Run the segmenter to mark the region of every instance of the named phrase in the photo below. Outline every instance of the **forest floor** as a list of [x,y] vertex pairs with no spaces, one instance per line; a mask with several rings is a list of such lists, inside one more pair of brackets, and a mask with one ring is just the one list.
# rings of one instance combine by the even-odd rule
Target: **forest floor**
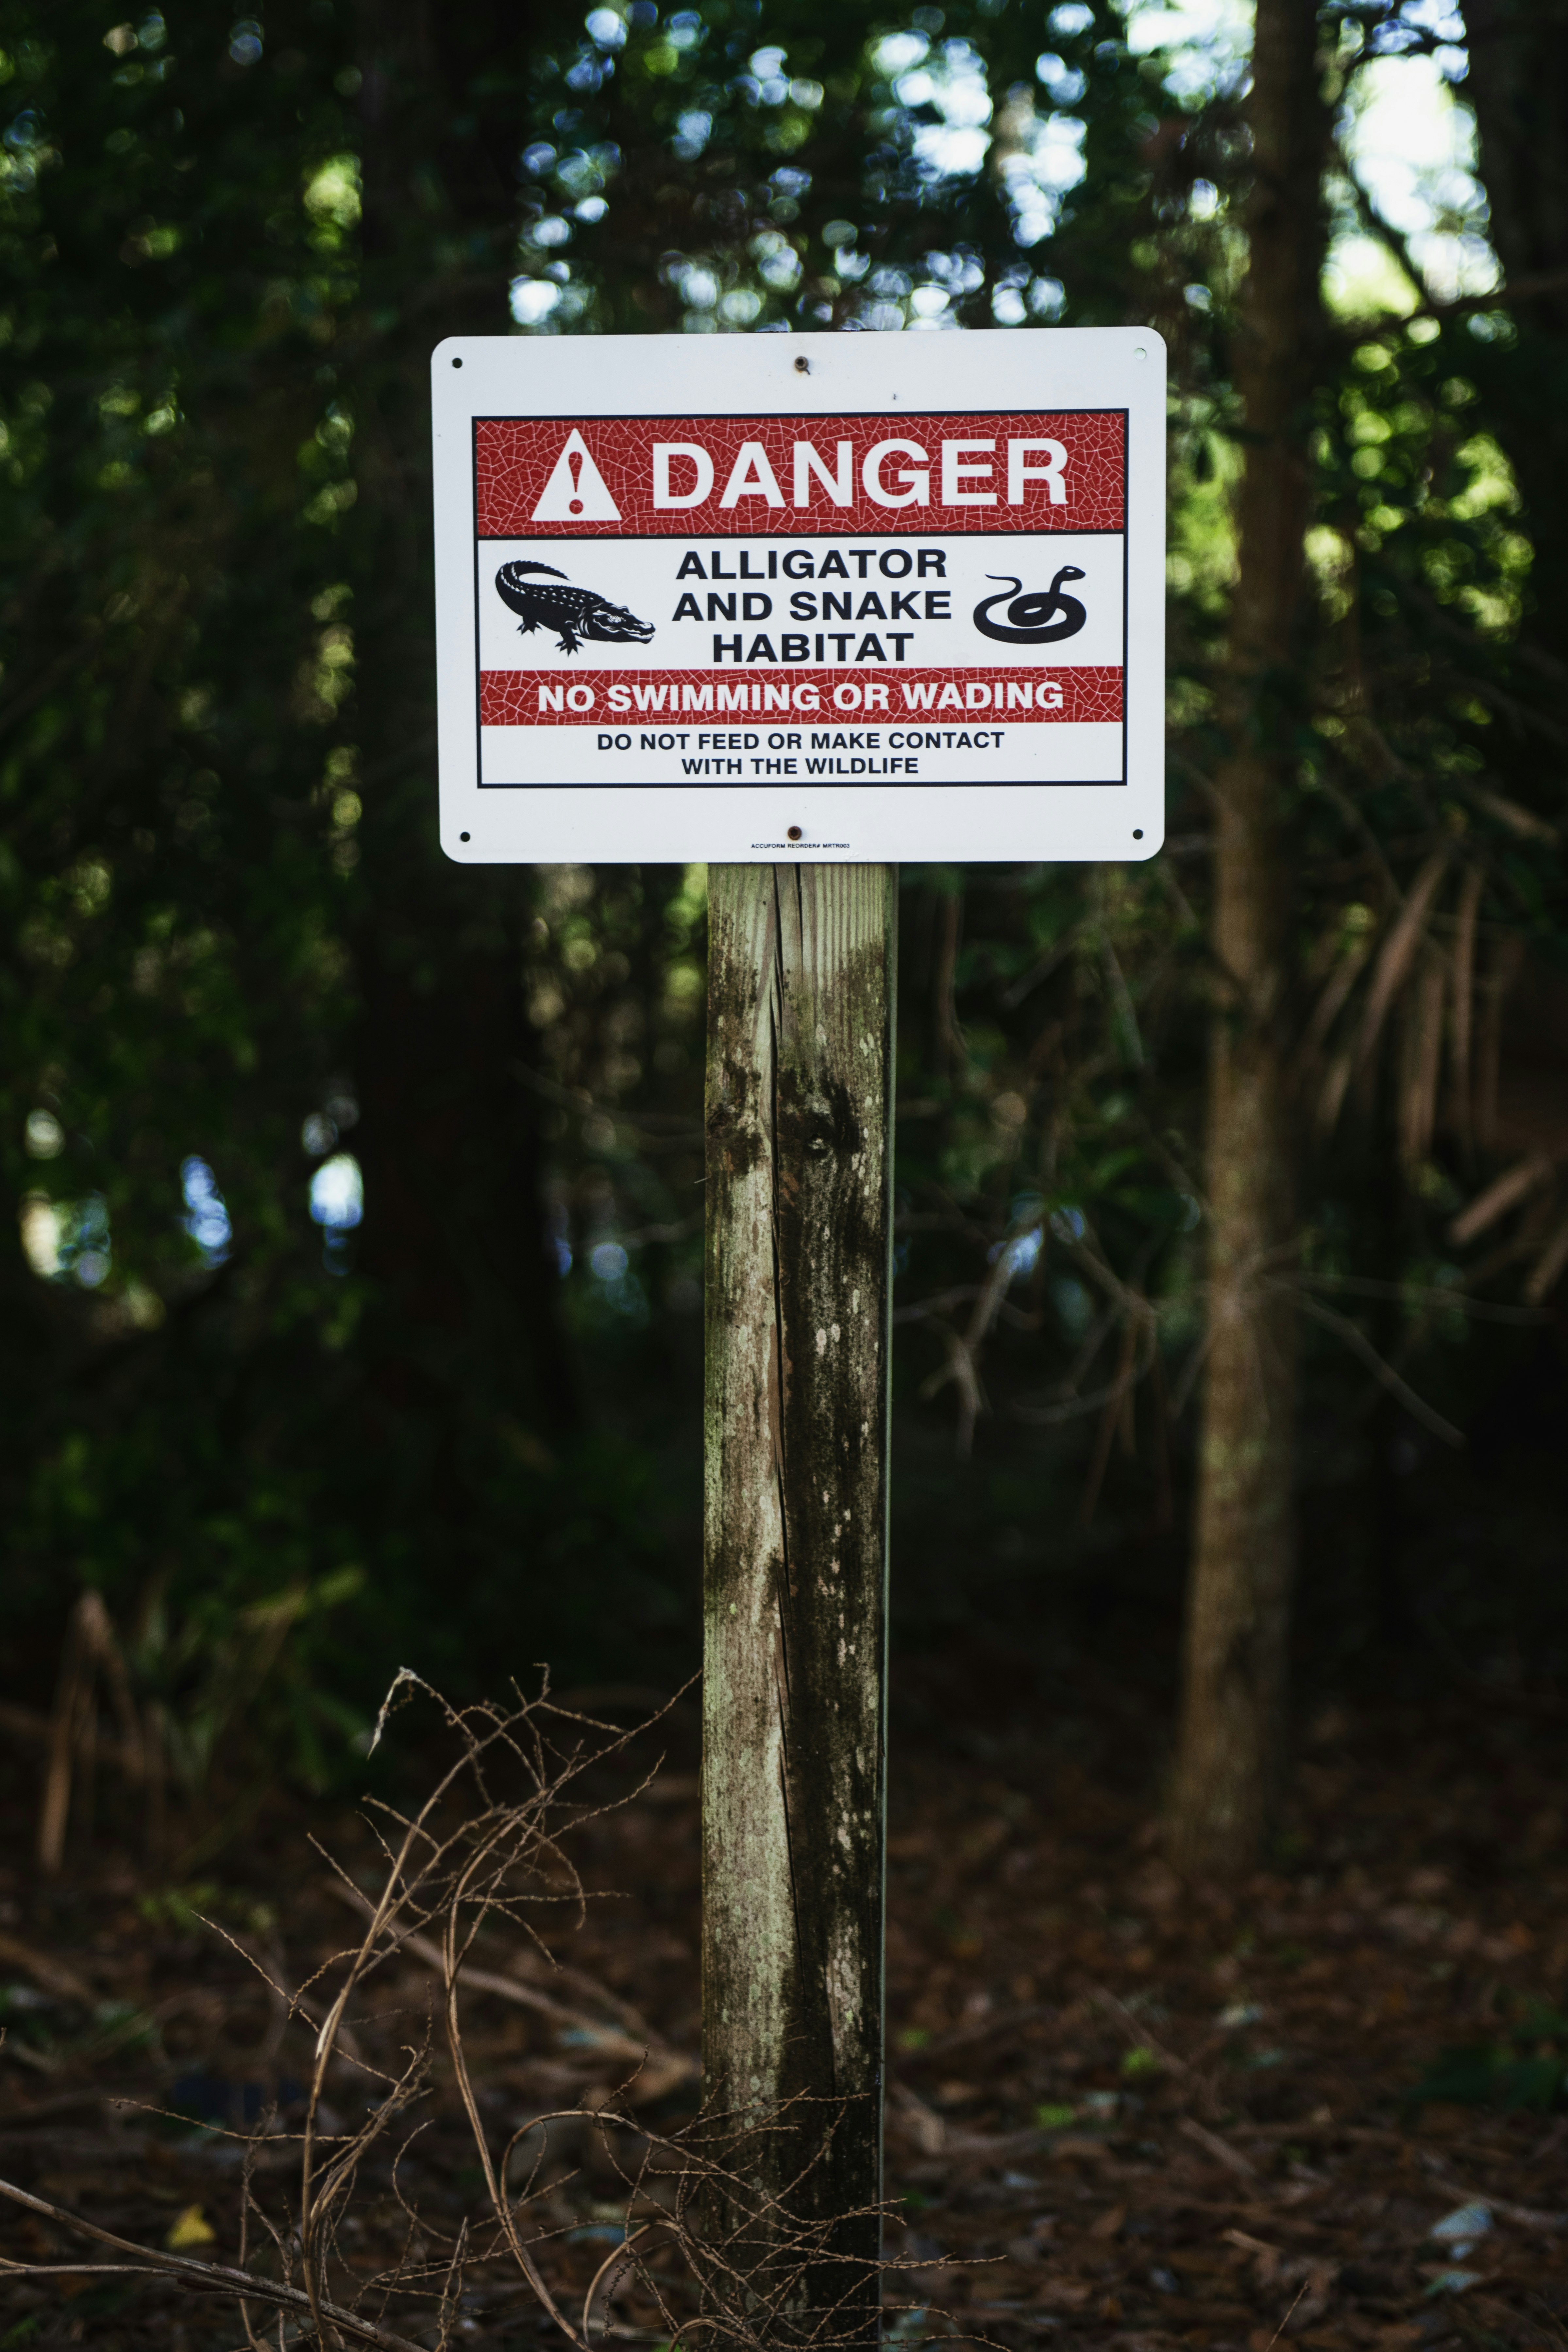
[[[1181,1885],[1161,1859],[1133,1700],[1060,1724],[940,1737],[958,1713],[984,1721],[974,1686],[934,1664],[904,1669],[896,1709],[889,1860],[888,2231],[891,2336],[1263,2352],[1279,2336],[1315,2351],[1568,2345],[1568,2115],[1556,2116],[1568,1929],[1563,1732],[1556,1721],[1467,1698],[1323,1708],[1307,1727],[1276,1864],[1236,1891]],[[320,1848],[368,1885],[374,1854],[363,1816],[311,1821],[278,1808],[265,1840],[175,1891],[123,1854],[80,1852],[47,1887],[20,1861],[0,1878],[0,2178],[138,2246],[237,2262],[245,2130],[261,2126],[250,2181],[284,2231],[297,2184],[300,2104],[337,1955],[359,1932]],[[574,1851],[596,1898],[552,1978],[510,1930],[482,1935],[463,1998],[465,2051],[490,2149],[540,2153],[532,2116],[574,2107],[535,2171],[528,2224],[552,2289],[579,2297],[624,2234],[628,2200],[593,2112],[632,2071],[625,2052],[641,2039],[654,2053],[627,2093],[622,2156],[691,2116],[698,2026],[698,1840],[692,1717],[679,1710],[663,1729],[667,1760],[639,1794],[577,1829]],[[337,2284],[406,2340],[500,2347],[548,2339],[552,2326],[514,2267],[479,2258],[438,2308],[457,2231],[483,2209],[483,2172],[438,2038],[429,2095],[363,2156],[339,2216]],[[236,2307],[154,2277],[68,2270],[0,2279],[0,2346],[229,2347],[243,2339]],[[434,1967],[408,1948],[359,1998],[327,2084],[323,2129],[347,2131],[373,2075],[432,2022]],[[0,2209],[0,2255],[36,2266],[128,2260],[16,2203]],[[669,2331],[634,2283],[615,2302],[621,2340],[667,2342]],[[16,1773],[5,1826],[26,1855],[30,1775]],[[291,1987],[317,1982],[292,2014],[253,1964]],[[390,2296],[367,2283],[402,2267]],[[280,2340],[314,2341],[289,2318]]]

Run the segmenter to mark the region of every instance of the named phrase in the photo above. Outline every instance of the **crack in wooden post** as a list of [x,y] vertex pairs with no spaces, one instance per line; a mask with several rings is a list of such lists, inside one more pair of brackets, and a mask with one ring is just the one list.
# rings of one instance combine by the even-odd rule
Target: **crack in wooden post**
[[703,1840],[703,2055],[705,2095],[720,2108],[766,2117],[789,2099],[811,2100],[746,2148],[746,2181],[806,2224],[827,2224],[821,2252],[777,2317],[781,2341],[876,2339],[881,2150],[888,1395],[896,871],[889,866],[710,866],[707,1111]]

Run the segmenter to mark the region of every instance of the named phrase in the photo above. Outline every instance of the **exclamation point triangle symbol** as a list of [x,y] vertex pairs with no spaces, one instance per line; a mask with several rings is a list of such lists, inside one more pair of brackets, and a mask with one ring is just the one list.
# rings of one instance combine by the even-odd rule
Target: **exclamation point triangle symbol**
[[588,522],[621,520],[620,512],[579,431],[572,430],[531,516],[535,521]]

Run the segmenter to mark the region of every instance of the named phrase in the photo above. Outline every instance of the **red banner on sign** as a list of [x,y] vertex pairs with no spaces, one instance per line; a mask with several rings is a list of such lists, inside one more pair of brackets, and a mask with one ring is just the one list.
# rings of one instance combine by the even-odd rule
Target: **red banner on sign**
[[650,535],[700,538],[836,533],[942,535],[1021,531],[1121,531],[1125,525],[1126,419],[1121,409],[1054,413],[801,417],[479,419],[475,422],[477,532],[482,538]]
[[950,729],[968,723],[1119,722],[1123,716],[1123,671],[1117,666],[1065,667],[1053,674],[952,667],[847,676],[842,669],[805,668],[748,675],[731,670],[631,670],[572,678],[560,672],[487,670],[480,673],[480,722],[492,726],[710,727],[749,720],[776,727],[791,723],[882,725],[926,721]]

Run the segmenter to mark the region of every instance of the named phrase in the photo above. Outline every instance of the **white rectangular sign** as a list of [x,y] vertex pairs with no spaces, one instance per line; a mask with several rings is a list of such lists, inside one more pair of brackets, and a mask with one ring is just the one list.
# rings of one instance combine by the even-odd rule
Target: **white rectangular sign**
[[1115,329],[970,333],[449,340],[432,355],[442,845],[458,861],[921,860],[1131,859],[1151,855],[1163,838],[1165,352],[1151,330]]

